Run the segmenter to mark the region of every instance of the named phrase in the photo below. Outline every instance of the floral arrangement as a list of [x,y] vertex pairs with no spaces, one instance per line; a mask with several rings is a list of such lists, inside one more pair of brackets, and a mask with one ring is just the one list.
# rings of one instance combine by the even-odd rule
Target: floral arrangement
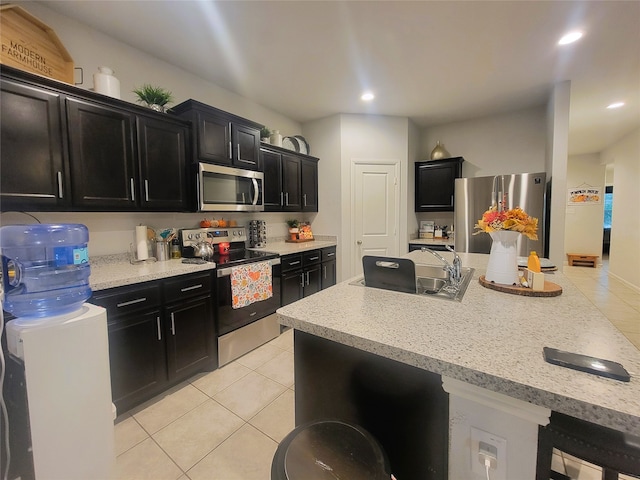
[[474,228],[478,231],[473,235],[484,232],[489,233],[494,231],[503,230],[509,230],[516,231],[525,235],[532,240],[538,240],[537,233],[538,219],[530,216],[519,207],[509,210],[500,210],[496,207],[493,207],[483,213],[481,220],[480,218]]

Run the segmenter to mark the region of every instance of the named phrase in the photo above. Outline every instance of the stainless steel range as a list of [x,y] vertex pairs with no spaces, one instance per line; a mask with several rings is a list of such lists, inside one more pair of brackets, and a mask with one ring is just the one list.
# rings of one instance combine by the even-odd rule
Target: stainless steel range
[[[216,312],[219,366],[226,364],[278,336],[280,332],[280,327],[276,320],[274,313],[280,306],[280,258],[278,254],[246,249],[247,231],[246,227],[231,227],[227,228],[204,228],[181,230],[182,257],[193,258],[199,250],[196,245],[201,242],[209,242],[213,248],[213,255],[210,260],[216,262]],[[239,270],[233,271],[237,267],[258,262],[268,262],[271,269],[271,288],[272,294],[270,298],[239,307],[233,305],[234,291],[237,287],[232,284],[232,275],[239,275]]]

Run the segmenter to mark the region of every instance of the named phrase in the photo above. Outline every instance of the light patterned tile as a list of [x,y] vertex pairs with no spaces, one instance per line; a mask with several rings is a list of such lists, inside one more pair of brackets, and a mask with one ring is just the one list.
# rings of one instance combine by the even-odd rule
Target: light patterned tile
[[214,479],[235,480],[269,480],[270,474],[271,462],[277,448],[277,443],[251,425],[246,424],[186,473],[191,480],[210,480]]
[[236,381],[250,373],[252,370],[237,362],[232,362],[214,371],[202,375],[198,375],[196,379],[191,379],[191,384],[206,394],[211,397],[223,390]]
[[251,419],[250,423],[254,426],[277,442],[279,442],[291,431],[295,428],[294,392],[291,390],[286,390],[280,396]]
[[294,381],[294,356],[292,352],[284,351],[282,353],[256,369],[257,372],[287,387],[293,386]]
[[180,469],[152,439],[148,438],[142,442],[116,458],[116,480],[177,480],[183,473]]
[[142,428],[134,418],[127,414],[127,415],[117,421],[114,427],[114,434],[115,454],[119,455],[141,442],[149,437],[148,433]]
[[293,329],[288,329],[282,333],[276,338],[269,343],[273,346],[292,352],[293,352]]
[[199,390],[187,383],[183,383],[178,385],[131,411],[132,415],[148,433],[153,434],[170,423],[204,402],[209,398]]
[[252,372],[236,382],[215,396],[214,399],[237,415],[247,421],[275,399],[286,389],[286,387],[255,372]]
[[243,425],[244,421],[213,400],[208,400],[153,435],[153,438],[170,457],[185,471],[193,466]]
[[237,362],[253,370],[254,370],[281,353],[283,350],[267,343],[239,358],[235,361]]

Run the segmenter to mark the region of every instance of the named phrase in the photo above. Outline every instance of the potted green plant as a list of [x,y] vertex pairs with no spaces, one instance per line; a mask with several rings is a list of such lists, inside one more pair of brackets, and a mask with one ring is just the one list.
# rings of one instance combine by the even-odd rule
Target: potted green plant
[[291,240],[298,240],[299,226],[299,221],[296,219],[288,219],[290,220],[286,220],[286,222],[289,228],[289,232],[291,236]]
[[262,127],[260,131],[260,134],[261,142],[266,143],[270,143],[271,130],[270,129],[266,127]]
[[138,102],[145,102],[149,108],[160,112],[164,112],[166,104],[173,101],[172,93],[166,89],[148,84],[145,84],[141,87],[135,88],[133,91],[139,98]]

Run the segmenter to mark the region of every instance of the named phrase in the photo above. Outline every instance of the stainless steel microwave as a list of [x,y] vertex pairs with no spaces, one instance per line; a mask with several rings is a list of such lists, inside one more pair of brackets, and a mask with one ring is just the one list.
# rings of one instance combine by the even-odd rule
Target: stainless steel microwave
[[248,170],[203,163],[198,163],[197,185],[198,205],[199,211],[264,211],[263,194],[263,188],[264,176],[262,172]]

